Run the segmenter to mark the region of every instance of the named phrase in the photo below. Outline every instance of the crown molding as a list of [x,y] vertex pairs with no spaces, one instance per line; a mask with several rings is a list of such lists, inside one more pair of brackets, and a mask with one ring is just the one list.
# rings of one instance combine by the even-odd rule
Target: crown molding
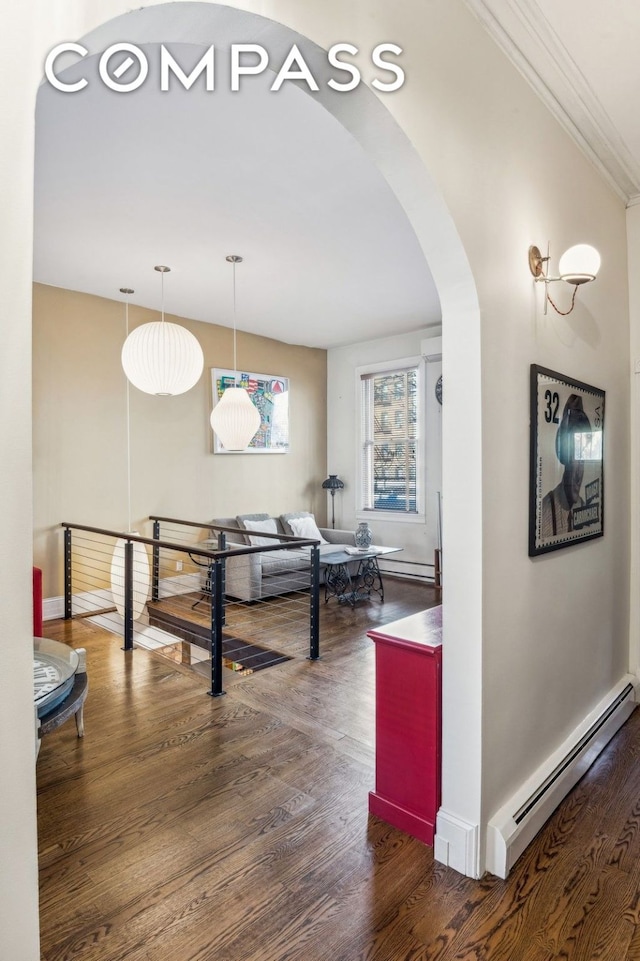
[[640,193],[640,165],[634,158],[571,55],[534,0],[464,0],[465,4],[475,15],[510,60],[530,84],[547,107],[625,203]]

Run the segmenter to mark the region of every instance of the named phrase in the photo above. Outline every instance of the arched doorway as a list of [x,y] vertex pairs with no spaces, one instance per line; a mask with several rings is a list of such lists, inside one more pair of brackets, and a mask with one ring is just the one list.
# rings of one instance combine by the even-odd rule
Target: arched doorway
[[[444,373],[448,396],[443,416],[444,447],[443,460],[443,522],[447,559],[447,584],[444,615],[447,644],[445,677],[444,758],[444,807],[451,812],[452,834],[446,840],[447,847],[456,843],[452,833],[476,830],[480,820],[481,622],[481,505],[479,312],[474,285],[467,259],[450,217],[421,160],[384,104],[363,86],[351,95],[332,95],[322,87],[316,98],[347,128],[377,164],[407,212],[435,280],[442,305]],[[319,47],[280,24],[227,7],[199,2],[150,6],[111,20],[85,38],[85,45],[95,52],[120,39],[141,43],[165,40],[195,44],[222,43],[241,22],[250,37],[259,26],[260,41],[277,58],[295,41],[311,64],[322,58]],[[478,872],[480,847],[477,837],[462,858],[449,858],[449,863],[471,875]],[[58,42],[64,23],[50,29],[50,43]],[[24,691],[23,715],[30,699]],[[113,4],[113,13],[117,15],[119,4]]]
[[442,310],[444,380],[447,385],[447,402],[443,408],[443,521],[446,587],[444,598],[445,649],[443,771],[443,803],[435,855],[470,876],[480,874],[480,682],[481,672],[480,449],[479,314],[474,283],[467,258],[448,210],[420,158],[389,110],[393,102],[379,97],[363,83],[349,93],[339,92],[326,85],[332,73],[325,51],[308,38],[275,21],[248,12],[212,3],[158,4],[116,17],[79,40],[90,53],[82,62],[83,71],[111,45],[123,40],[149,50],[161,42],[195,48],[192,64],[209,45],[215,45],[219,83],[228,82],[226,52],[232,44],[258,42],[268,53],[272,77],[295,43],[318,83],[318,92],[301,82],[299,89],[323,107],[353,137],[382,174],[404,210],[436,284]]

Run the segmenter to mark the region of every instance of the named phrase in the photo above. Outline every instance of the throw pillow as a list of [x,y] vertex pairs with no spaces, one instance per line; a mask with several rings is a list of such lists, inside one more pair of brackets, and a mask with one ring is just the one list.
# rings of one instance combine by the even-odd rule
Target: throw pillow
[[[244,525],[246,530],[260,532],[278,534],[275,518],[268,518],[264,520],[249,520],[245,518]],[[249,541],[252,546],[267,546],[281,543],[280,539],[256,536],[249,534]]]
[[241,530],[246,530],[246,521],[261,521],[269,519],[270,515],[267,513],[255,513],[251,514],[237,515],[236,521]]
[[305,517],[309,517],[315,520],[314,514],[308,511],[297,511],[280,515],[280,521],[286,534],[293,535],[294,533],[290,523],[291,519],[296,519]]
[[321,534],[317,526],[313,515],[309,516],[289,519],[289,523],[295,536],[307,539],[313,539],[318,540],[323,544],[329,543]]

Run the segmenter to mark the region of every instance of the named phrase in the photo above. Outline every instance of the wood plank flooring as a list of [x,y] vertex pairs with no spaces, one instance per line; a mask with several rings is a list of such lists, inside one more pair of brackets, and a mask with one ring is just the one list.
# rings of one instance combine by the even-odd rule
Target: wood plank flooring
[[368,790],[373,787],[374,649],[366,630],[435,603],[434,591],[420,585],[387,581],[387,603],[363,602],[353,610],[333,602],[322,606],[322,659],[312,664],[301,651],[293,660],[247,677],[225,675],[225,697],[209,698],[206,679],[179,663],[142,650],[124,654],[117,639],[86,621],[45,623],[45,634],[88,649],[89,684],[83,741],[71,722],[44,738],[37,767],[40,841],[42,959],[46,961],[459,961],[640,960],[640,711],[634,714],[518,862],[507,882],[488,876],[476,883],[434,862],[431,849],[367,814]]

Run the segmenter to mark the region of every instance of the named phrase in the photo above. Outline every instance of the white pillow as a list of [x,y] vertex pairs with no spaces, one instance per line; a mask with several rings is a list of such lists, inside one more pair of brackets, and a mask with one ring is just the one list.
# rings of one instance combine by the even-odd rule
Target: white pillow
[[[275,518],[269,518],[265,520],[244,520],[244,526],[249,531],[260,531],[266,533],[278,533]],[[282,543],[279,539],[249,535],[249,541],[252,546],[267,546]]]
[[318,540],[324,544],[329,543],[321,534],[312,515],[298,518],[290,518],[288,521],[295,536],[306,539],[311,539]]

